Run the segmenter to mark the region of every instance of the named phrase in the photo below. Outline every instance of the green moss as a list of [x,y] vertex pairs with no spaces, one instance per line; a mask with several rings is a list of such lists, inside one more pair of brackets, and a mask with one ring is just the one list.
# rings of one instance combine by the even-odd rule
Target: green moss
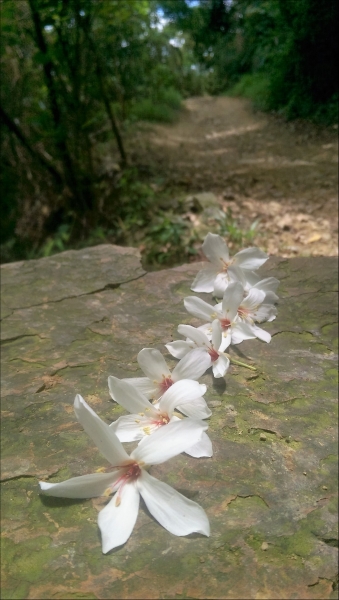
[[329,468],[332,466],[336,466],[338,462],[338,458],[336,455],[332,454],[329,455],[320,461],[322,465],[326,466]]
[[336,369],[330,369],[326,370],[326,376],[332,380],[337,384],[338,384],[338,370]]
[[89,442],[88,437],[86,433],[77,431],[72,433],[68,432],[60,432],[59,437],[62,441],[62,445],[66,448],[71,448],[75,451],[79,451],[80,449],[88,447]]
[[266,541],[266,537],[265,539],[262,535],[256,534],[251,534],[245,537],[245,539],[246,543],[254,550],[257,552],[259,551],[263,542]]
[[229,514],[231,515],[233,512],[239,514],[243,514],[241,513],[247,514],[252,511],[257,514],[260,510],[268,510],[267,506],[260,496],[254,495],[253,496],[243,497],[239,496],[233,501],[231,503],[229,507]]
[[29,584],[25,582],[21,582],[17,587],[13,589],[7,590],[5,585],[2,586],[2,592],[3,596],[2,597],[7,599],[10,600],[18,600],[25,599],[28,597],[29,589]]
[[[25,545],[17,544],[6,538],[3,549],[3,556],[5,556],[7,562],[9,554],[12,554],[12,561],[7,563],[7,569],[10,576],[17,581],[23,581],[32,583],[41,579],[42,573],[46,572],[46,577],[48,572],[48,563],[59,555],[59,550],[57,547],[51,548],[51,541],[49,537],[42,536],[31,539],[25,539]],[[13,551],[13,544],[14,546],[14,554]]]
[[338,497],[332,497],[329,501],[327,505],[327,510],[332,514],[338,515]]
[[192,292],[190,288],[192,282],[188,281],[183,281],[177,284],[173,284],[171,287],[171,291],[182,298],[192,295]]
[[284,555],[295,555],[299,556],[303,558],[309,558],[310,554],[314,551],[316,544],[316,539],[311,533],[306,531],[302,529],[290,536],[283,536],[275,539],[275,544]]
[[68,466],[64,466],[66,467],[61,468],[56,475],[54,475],[47,480],[51,483],[54,483],[66,480],[73,476]]
[[133,552],[130,557],[125,567],[130,573],[137,572],[135,571],[140,571],[148,565],[153,560],[155,555],[153,545],[143,544],[142,552]]
[[193,554],[185,554],[185,555],[181,557],[181,561],[184,567],[188,569],[188,570],[192,570],[197,569],[200,564],[199,558],[197,555]]
[[47,412],[54,408],[56,408],[55,407],[54,403],[50,402],[44,402],[39,405],[39,412],[42,413]]

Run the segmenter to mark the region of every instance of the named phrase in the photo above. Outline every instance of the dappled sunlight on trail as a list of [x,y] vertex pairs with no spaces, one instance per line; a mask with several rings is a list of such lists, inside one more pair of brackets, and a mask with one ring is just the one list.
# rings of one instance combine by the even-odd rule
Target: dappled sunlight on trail
[[[337,132],[335,128],[321,129],[309,123],[287,122],[269,114],[254,112],[249,101],[237,98],[223,97],[201,97],[188,99],[178,121],[172,125],[155,125],[141,124],[129,143],[134,161],[149,168],[155,181],[161,181],[157,193],[173,191],[173,199],[203,192],[212,192],[216,197],[216,208],[232,214],[241,229],[247,230],[254,221],[258,221],[253,243],[267,249],[270,253],[285,256],[336,255],[338,231],[337,218]],[[199,214],[184,215],[190,219],[195,229],[199,230]],[[217,223],[210,220],[209,228],[219,234]]]

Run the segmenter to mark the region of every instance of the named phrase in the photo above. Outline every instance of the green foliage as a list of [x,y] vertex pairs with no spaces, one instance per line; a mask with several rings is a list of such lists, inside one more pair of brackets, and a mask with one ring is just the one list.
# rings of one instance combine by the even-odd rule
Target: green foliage
[[259,72],[260,73],[247,74],[243,75],[239,81],[230,89],[228,90],[227,94],[231,96],[240,96],[248,98],[252,100],[255,107],[261,110],[267,110],[269,106],[270,96],[270,81],[267,74]]
[[146,230],[144,256],[144,263],[146,266],[163,265],[172,265],[176,263],[182,263],[189,255],[195,253],[191,243],[192,239],[189,234],[188,225],[180,216],[169,213],[160,212],[150,225]]
[[226,238],[227,240],[235,250],[240,250],[243,248],[252,244],[256,235],[256,231],[260,220],[255,220],[247,231],[240,228],[237,222],[233,217],[232,210],[228,207],[225,217],[220,219],[220,235]]
[[46,257],[65,250],[69,241],[70,237],[70,226],[65,224],[60,226],[53,236],[49,237],[45,242],[38,253],[43,257]]
[[180,110],[182,102],[182,98],[179,92],[172,87],[164,88],[160,89],[158,93],[158,100],[168,106],[174,110]]
[[149,121],[167,122],[171,123],[177,118],[178,111],[181,107],[182,99],[180,93],[172,87],[168,88],[160,88],[154,93],[152,98],[146,98],[139,101],[131,110],[131,114],[135,116],[137,119]]
[[218,94],[227,90],[251,98],[260,109],[278,111],[288,118],[307,118],[327,124],[336,122],[337,112],[335,104],[338,92],[338,82],[336,74],[336,59],[338,52],[337,24],[338,20],[338,0],[234,0],[227,2],[220,0],[203,0],[191,6],[181,1],[164,0],[160,3],[169,17],[192,38],[194,53],[206,74],[205,88],[209,93]]
[[175,119],[176,115],[174,111],[169,107],[165,104],[158,104],[154,103],[151,99],[142,99],[134,108],[132,114],[134,114],[137,119],[146,121],[165,122],[172,123]]
[[[2,43],[1,47],[2,79],[0,109],[5,125],[1,138],[2,148],[3,188],[6,194],[1,234],[7,260],[12,250],[14,259],[37,253],[45,255],[79,243],[101,227],[105,227],[108,213],[111,231],[120,232],[131,198],[122,198],[121,183],[109,181],[105,174],[105,158],[100,151],[100,143],[115,140],[123,169],[128,161],[123,141],[124,123],[128,125],[134,118],[172,122],[180,108],[182,95],[189,95],[191,87],[198,91],[198,75],[190,76],[190,61],[179,48],[170,42],[176,33],[170,25],[162,30],[157,27],[156,3],[152,0],[112,0],[105,2],[86,0],[7,0],[2,7]],[[147,210],[140,201],[139,215]]]

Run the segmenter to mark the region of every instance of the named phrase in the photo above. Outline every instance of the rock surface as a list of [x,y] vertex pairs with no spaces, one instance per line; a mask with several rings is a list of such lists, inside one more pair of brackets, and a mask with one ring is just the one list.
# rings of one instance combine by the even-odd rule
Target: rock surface
[[233,355],[255,361],[257,372],[232,365],[224,380],[213,380],[209,371],[201,380],[209,386],[205,397],[213,410],[209,431],[214,447],[213,459],[194,459],[184,454],[152,469],[151,473],[199,503],[207,511],[211,525],[211,538],[195,535],[181,538],[170,535],[142,508],[129,542],[107,555],[102,555],[96,512],[104,505],[104,499],[75,501],[39,496],[37,479],[59,481],[99,469],[107,464],[75,419],[72,406],[75,394],[79,392],[104,420],[110,422],[125,412],[109,399],[106,376],[129,377],[141,375],[135,358],[142,347],[160,348],[172,366],[176,361],[166,353],[164,343],[177,338],[176,329],[179,323],[200,324],[184,311],[183,300],[201,263],[146,274],[141,267],[137,250],[105,245],[85,250],[66,252],[50,258],[2,266],[4,308],[2,314],[3,401],[2,406],[2,598],[108,598],[337,599],[337,547],[336,338],[336,260],[331,258],[270,259],[262,272],[281,279],[278,319],[263,326],[273,335],[270,345],[253,339],[234,348]]

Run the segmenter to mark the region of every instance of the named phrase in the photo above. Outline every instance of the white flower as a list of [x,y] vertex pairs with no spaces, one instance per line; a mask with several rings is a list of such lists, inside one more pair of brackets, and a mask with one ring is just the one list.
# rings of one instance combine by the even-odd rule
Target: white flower
[[217,298],[222,296],[230,280],[228,272],[229,267],[235,266],[242,270],[248,270],[252,271],[258,269],[268,258],[267,254],[255,247],[245,249],[239,252],[231,259],[229,255],[229,250],[224,240],[219,235],[208,233],[203,243],[202,248],[205,255],[211,264],[203,268],[197,275],[191,287],[192,291],[199,292],[213,292]]
[[279,300],[279,296],[275,293],[280,283],[278,279],[274,277],[270,277],[262,279],[256,272],[240,269],[234,266],[229,268],[228,272],[231,282],[238,282],[242,283],[246,296],[252,287],[253,288],[266,292],[264,304],[273,304]]
[[[206,355],[199,352],[186,357],[177,364],[171,373],[162,355],[159,350],[148,348],[144,348],[139,353],[137,357],[138,362],[146,377],[140,378],[127,378],[123,380],[128,382],[138,389],[147,397],[157,401],[164,393],[168,389],[176,382],[185,379],[191,379],[196,380],[200,378],[210,366],[210,361]],[[185,403],[185,406],[178,405],[177,408],[182,412],[188,416],[192,416],[191,406],[195,411],[199,403],[202,410],[207,407],[204,398],[197,398],[191,403]],[[209,414],[199,418],[205,418],[212,413]]]
[[[252,339],[256,337],[266,342],[271,340],[270,334],[255,325],[255,321],[261,322],[266,320],[270,321],[275,318],[277,310],[273,304],[264,303],[267,294],[263,291],[255,288],[250,288],[246,296],[244,298],[244,289],[241,283],[235,282],[229,284],[224,294],[222,302],[212,306],[199,298],[195,297],[189,297],[185,298],[184,303],[188,312],[194,316],[211,322],[215,319],[219,320],[221,325],[223,340],[221,346],[221,350],[225,350],[230,344],[236,344],[240,343],[246,339]],[[208,323],[199,327],[211,340],[211,325]]]
[[197,350],[192,350],[192,343],[200,352],[202,356],[204,355],[209,358],[210,366],[212,366],[213,374],[216,379],[224,376],[229,367],[230,361],[223,351],[224,342],[223,338],[221,325],[219,320],[215,319],[209,327],[210,336],[209,337],[203,332],[201,328],[196,328],[189,325],[178,325],[178,332],[188,338],[186,341],[173,342],[166,345],[170,353],[177,358],[184,355],[190,357],[194,351],[198,357]]
[[[148,435],[154,433],[157,429],[180,419],[175,413],[175,409],[179,404],[184,411],[185,403],[192,403],[191,418],[200,419],[210,415],[211,413],[206,404],[202,412],[199,403],[194,411],[194,400],[205,393],[207,387],[191,380],[184,380],[176,382],[163,394],[159,402],[155,405],[151,404],[147,398],[129,382],[110,376],[107,381],[111,397],[132,414],[121,417],[110,425],[121,442],[137,441]],[[200,441],[191,448],[187,448],[185,452],[193,457],[211,457],[213,453],[211,440],[204,431]]]
[[203,509],[196,503],[188,499],[166,484],[152,477],[144,468],[148,465],[160,464],[182,452],[198,441],[207,425],[188,419],[173,423],[160,429],[151,436],[143,439],[135,450],[129,456],[112,430],[86,403],[81,396],[77,394],[74,404],[75,412],[79,421],[114,469],[105,473],[96,473],[73,478],[60,483],[39,482],[42,491],[47,495],[70,498],[88,498],[116,494],[98,515],[98,523],[102,537],[102,550],[105,554],[112,549],[125,543],[131,535],[138,514],[140,494],[149,511],[158,522],[174,535],[182,536],[197,532],[209,536],[210,532],[208,519]]

